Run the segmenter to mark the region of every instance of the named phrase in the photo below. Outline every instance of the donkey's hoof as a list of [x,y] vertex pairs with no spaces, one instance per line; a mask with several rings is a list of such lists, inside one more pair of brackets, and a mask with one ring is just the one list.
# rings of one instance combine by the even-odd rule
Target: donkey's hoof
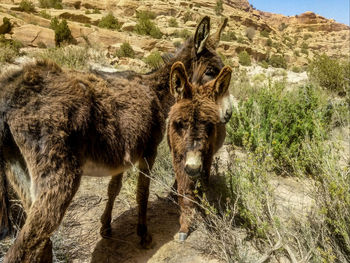
[[151,235],[147,233],[146,235],[141,238],[141,242],[140,243],[142,248],[147,249],[153,248],[152,247],[152,237]]
[[183,242],[187,239],[188,235],[188,234],[183,232],[179,232],[179,241],[182,242]]
[[111,237],[112,235],[112,231],[111,226],[107,226],[105,227],[101,227],[100,231],[100,235],[103,237]]

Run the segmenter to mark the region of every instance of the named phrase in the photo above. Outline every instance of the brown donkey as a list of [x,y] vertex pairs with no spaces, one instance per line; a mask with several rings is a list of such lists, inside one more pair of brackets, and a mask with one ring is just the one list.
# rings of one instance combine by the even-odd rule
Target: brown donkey
[[[213,79],[223,66],[221,59],[215,52],[225,21],[216,34],[209,36],[210,22],[207,16],[198,25],[194,38],[189,39],[181,50],[165,65],[154,73],[142,75],[133,72],[88,74],[75,71],[64,71],[52,62],[41,60],[25,65],[20,69],[6,72],[0,78],[0,236],[5,234],[10,228],[7,192],[7,182],[11,184],[23,202],[27,215],[25,224],[5,257],[4,262],[52,262],[52,254],[50,235],[57,229],[71,200],[78,189],[82,175],[105,176],[113,176],[108,188],[109,199],[102,220],[102,230],[109,230],[113,203],[120,189],[123,171],[137,162],[141,171],[138,179],[137,200],[139,207],[139,219],[137,232],[144,247],[152,240],[147,231],[146,220],[147,203],[149,192],[149,171],[152,167],[159,144],[165,131],[165,121],[174,99],[169,90],[169,74],[172,64],[176,61],[182,61],[192,75],[194,64],[207,63],[209,68],[202,77],[202,81]],[[231,111],[228,103],[222,102],[222,121],[225,122]]]
[[168,143],[171,150],[176,177],[178,190],[178,201],[181,209],[179,237],[180,241],[184,241],[187,237],[191,221],[194,211],[194,188],[198,178],[205,187],[208,183],[213,156],[222,145],[225,138],[225,124],[220,121],[220,108],[218,104],[228,93],[232,70],[227,66],[224,67],[216,78],[202,85],[198,82],[206,67],[201,66],[195,70],[191,84],[184,66],[181,62],[177,62],[172,66],[170,80],[170,90],[176,99],[176,103],[172,106],[170,111],[167,132]]

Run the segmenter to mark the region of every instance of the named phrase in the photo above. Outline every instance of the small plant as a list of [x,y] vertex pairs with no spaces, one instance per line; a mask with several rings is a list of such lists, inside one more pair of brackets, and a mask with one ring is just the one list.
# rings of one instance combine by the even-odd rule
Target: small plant
[[137,33],[141,35],[148,35],[153,37],[154,38],[160,39],[162,36],[163,35],[159,28],[156,26],[154,22],[147,18],[144,18],[142,17],[138,19],[138,22],[134,29],[136,33]]
[[91,14],[91,12],[88,8],[86,11],[85,9],[85,14]]
[[54,30],[55,34],[55,42],[56,46],[60,46],[65,43],[68,43],[75,44],[76,42],[71,33],[71,31],[68,26],[67,22],[64,18],[60,23],[56,16],[51,20],[50,27],[50,28]]
[[307,72],[310,79],[317,83],[321,86],[330,90],[340,92],[344,92],[344,87],[346,83],[345,78],[349,78],[349,75],[346,75],[347,73],[346,67],[344,66],[338,61],[329,57],[325,54],[315,57],[309,65]]
[[176,19],[176,18],[173,17],[169,19],[168,24],[169,27],[178,27],[178,23]]
[[228,42],[232,41],[237,40],[237,38],[235,34],[235,32],[231,31],[226,32],[228,33],[223,33],[221,37],[221,40],[224,41],[228,41]]
[[81,5],[81,1],[77,1],[73,3],[74,8],[76,9],[80,9]]
[[303,35],[303,40],[305,40],[305,41],[312,37],[313,36],[309,33]]
[[117,56],[120,57],[128,57],[133,58],[135,57],[135,53],[133,49],[129,43],[128,42],[124,42],[120,47],[118,51],[116,53]]
[[148,65],[153,69],[157,69],[158,68],[162,65],[163,61],[162,57],[159,51],[155,51],[150,54],[144,59],[144,62]]
[[273,67],[278,68],[282,68],[286,69],[287,68],[287,64],[285,58],[281,55],[277,55],[275,54],[271,56],[269,60],[269,64]]
[[46,12],[46,10],[41,10],[39,13],[40,16],[46,19],[51,19],[51,15]]
[[39,6],[42,8],[50,8],[59,9],[63,9],[62,0],[39,0]]
[[302,71],[300,67],[294,66],[293,66],[291,70],[296,73],[300,73]]
[[183,22],[186,23],[188,21],[193,21],[193,16],[192,12],[188,11],[186,11],[183,17]]
[[293,54],[298,57],[300,57],[300,54],[298,50],[294,50]]
[[262,37],[269,38],[269,32],[268,31],[264,29],[263,31],[260,31],[260,34]]
[[152,20],[156,18],[156,14],[154,12],[150,11],[139,11],[141,12],[136,12],[136,17],[139,19],[148,19]]
[[0,63],[5,62],[12,62],[16,57],[20,55],[20,48],[23,47],[22,43],[18,41],[14,40],[4,39],[6,38],[2,35],[0,35]]
[[305,48],[301,48],[301,53],[302,53],[308,56],[309,55],[309,51]]
[[287,26],[284,22],[280,24],[278,28],[279,28],[279,31],[284,31],[288,26],[288,24]]
[[262,60],[259,65],[263,68],[266,69],[267,69],[269,65],[268,64],[265,60]]
[[101,11],[99,9],[95,8],[94,8],[92,12],[92,14],[101,14]]
[[178,48],[182,45],[180,41],[176,41],[173,43],[174,47]]
[[98,24],[98,27],[110,29],[115,30],[119,30],[121,27],[120,23],[118,22],[117,17],[116,19],[112,13],[113,12],[111,12],[106,15],[107,16],[102,17]]
[[247,37],[250,41],[252,41],[254,37],[256,32],[254,28],[252,27],[248,27],[250,28],[247,28],[245,32]]
[[33,3],[31,1],[27,0],[22,0],[19,5],[19,9],[23,12],[31,13],[35,12],[35,7]]
[[239,62],[240,64],[244,66],[249,66],[251,65],[251,61],[250,56],[247,52],[248,51],[242,51],[238,54]]
[[273,42],[269,37],[266,41],[266,46],[271,47],[273,44]]
[[223,1],[221,0],[217,0],[216,2],[215,11],[216,15],[221,15],[223,11]]

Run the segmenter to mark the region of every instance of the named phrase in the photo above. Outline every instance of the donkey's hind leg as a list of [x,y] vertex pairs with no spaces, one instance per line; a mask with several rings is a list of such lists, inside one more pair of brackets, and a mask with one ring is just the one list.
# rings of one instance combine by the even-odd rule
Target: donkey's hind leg
[[81,175],[81,171],[75,159],[71,157],[58,160],[54,163],[48,163],[44,166],[36,167],[37,173],[33,173],[34,169],[31,169],[35,192],[35,197],[28,213],[26,221],[16,240],[5,256],[4,263],[25,262],[23,263],[36,262],[41,263],[52,262],[52,253],[50,236],[58,227],[70,202],[77,190],[79,185]]
[[137,233],[139,237],[140,235],[141,241],[141,246],[144,248],[149,248],[151,244],[152,240],[152,236],[148,233],[147,224],[147,209],[149,193],[150,178],[149,176],[155,160],[156,154],[156,153],[139,161],[139,168],[140,170],[138,179],[137,190],[138,215],[138,220]]
[[102,226],[100,232],[101,236],[103,237],[107,236],[107,237],[111,235],[111,219],[113,207],[115,199],[119,193],[122,186],[122,181],[123,173],[121,173],[117,175],[112,177],[109,183],[108,188],[108,199],[103,215],[101,216],[101,220]]

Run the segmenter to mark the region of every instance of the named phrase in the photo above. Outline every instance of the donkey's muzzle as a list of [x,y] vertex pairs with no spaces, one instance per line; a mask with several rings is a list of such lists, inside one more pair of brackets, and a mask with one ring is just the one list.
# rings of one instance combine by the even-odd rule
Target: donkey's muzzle
[[198,152],[191,151],[186,154],[185,172],[191,177],[194,177],[199,176],[202,170],[201,154],[202,153]]
[[223,123],[225,123],[229,122],[230,119],[232,115],[232,109],[228,110],[227,110],[225,114]]

